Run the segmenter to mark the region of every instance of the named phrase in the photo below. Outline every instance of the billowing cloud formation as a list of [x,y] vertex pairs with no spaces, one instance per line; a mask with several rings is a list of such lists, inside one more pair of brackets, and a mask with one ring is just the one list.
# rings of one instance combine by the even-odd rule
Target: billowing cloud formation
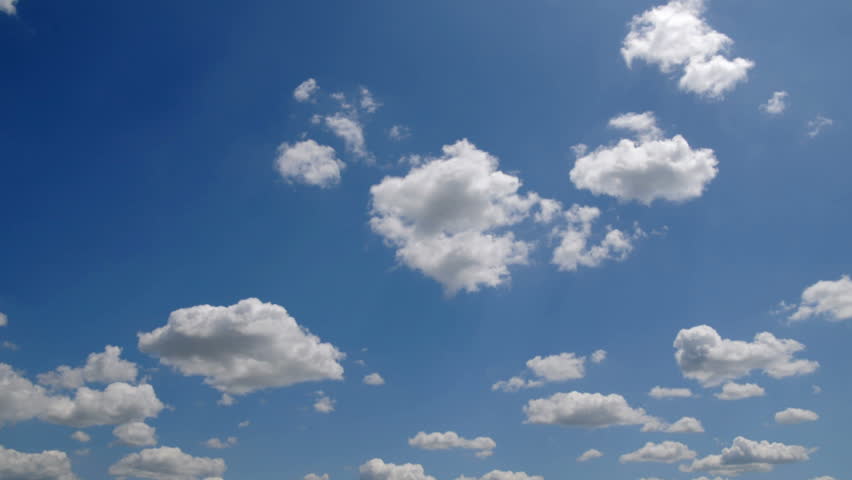
[[311,100],[314,94],[319,88],[318,84],[314,78],[308,78],[294,89],[293,94],[294,99],[300,102],[306,102]]
[[659,399],[668,398],[689,398],[693,396],[693,394],[691,390],[687,388],[667,388],[658,386],[654,386],[649,393],[649,396]]
[[688,448],[688,446],[679,442],[665,441],[658,444],[652,442],[648,442],[641,448],[633,452],[619,456],[620,463],[637,462],[647,462],[672,463],[695,458],[697,454]]
[[524,472],[516,472],[508,471],[492,470],[492,471],[480,477],[474,477],[460,476],[455,480],[544,480],[543,476],[534,475],[530,475]]
[[706,186],[717,174],[717,160],[712,149],[693,149],[682,135],[676,135],[671,138],[664,138],[652,111],[641,114],[629,113],[610,119],[610,126],[631,131],[637,135],[636,139],[621,139],[615,146],[602,146],[590,153],[581,150],[570,174],[571,180],[578,189],[586,189],[597,195],[606,194],[624,201],[636,201],[648,205],[657,200],[681,202],[700,197]]
[[74,397],[51,395],[42,387],[34,384],[14,371],[9,365],[0,364],[0,427],[3,423],[23,421],[37,418],[52,423],[79,428],[101,425],[115,425],[157,416],[164,406],[157,397],[152,386],[146,384],[134,385],[119,382],[111,384],[101,391],[83,387],[77,389]]
[[421,431],[407,441],[409,445],[418,448],[429,450],[444,450],[456,448],[460,449],[479,450],[476,454],[479,457],[486,457],[491,455],[496,447],[496,442],[489,437],[477,437],[473,439],[467,439],[460,436],[455,432],[451,431],[443,433],[438,432],[428,433]]
[[622,396],[617,394],[604,395],[599,393],[584,393],[575,391],[568,393],[557,393],[548,398],[530,400],[524,408],[524,412],[527,417],[526,422],[536,424],[551,424],[569,427],[601,428],[624,425],[643,425],[660,421],[646,414],[644,410],[640,408],[633,409]]
[[443,156],[414,167],[403,177],[386,177],[371,189],[372,207],[370,224],[373,230],[397,249],[396,256],[401,263],[438,281],[450,295],[462,290],[474,292],[484,286],[493,288],[510,280],[509,265],[527,264],[531,244],[517,240],[507,228],[525,219],[540,199],[536,194],[519,195],[521,180],[498,169],[498,160],[466,140],[462,140],[443,147]]
[[325,117],[325,125],[337,136],[343,141],[345,146],[348,151],[361,158],[368,158],[369,154],[366,148],[366,143],[361,123],[354,116],[341,113]]
[[224,393],[242,395],[266,388],[283,387],[307,381],[338,380],[343,379],[343,367],[337,362],[345,356],[331,344],[325,343],[301,326],[280,306],[251,298],[227,307],[203,305],[177,310],[171,313],[167,324],[151,332],[138,334],[140,351],[159,357],[161,363],[174,367],[184,375],[199,375],[204,377],[204,382]]
[[178,448],[170,447],[162,447],[154,449],[147,449],[128,455],[120,460],[109,468],[109,474],[121,478],[128,477],[155,480],[198,480],[214,478],[220,478],[226,470],[226,465],[223,459],[217,458],[194,457],[183,452]]
[[848,275],[844,275],[836,281],[820,281],[806,288],[802,293],[801,302],[795,312],[789,317],[791,321],[799,321],[812,318],[823,318],[833,322],[837,322],[852,319],[852,281]]
[[673,345],[677,349],[675,357],[684,376],[698,381],[705,387],[716,386],[727,380],[731,380],[748,375],[754,370],[759,370],[774,378],[808,374],[814,372],[819,366],[818,362],[793,358],[796,353],[804,350],[805,346],[793,339],[778,339],[773,334],[766,332],[756,334],[753,342],[739,341],[724,339],[712,328],[706,325],[680,330]]
[[617,229],[610,229],[598,245],[589,245],[589,240],[592,235],[592,224],[600,215],[600,211],[597,207],[581,206],[575,204],[567,211],[563,213],[568,225],[562,229],[557,228],[553,231],[559,239],[559,245],[554,249],[552,261],[561,271],[576,271],[579,266],[596,267],[606,260],[613,260],[620,261],[625,259],[633,249],[633,241],[645,235],[638,226],[633,234],[629,234]]
[[381,375],[377,373],[372,373],[367,375],[363,379],[363,383],[372,386],[380,386],[385,384],[385,381]]
[[767,472],[772,470],[775,465],[807,461],[812,450],[802,446],[773,443],[766,441],[755,441],[742,437],[736,437],[733,442],[732,446],[723,449],[721,455],[711,455],[694,461],[689,465],[680,466],[680,469],[685,472],[705,471],[715,475],[735,476],[746,472]]
[[113,431],[113,434],[117,439],[120,444],[132,446],[151,446],[156,445],[157,441],[156,433],[156,429],[142,422],[132,422],[117,426]]
[[819,419],[819,415],[813,411],[796,408],[789,408],[782,411],[778,412],[774,416],[776,423],[783,424],[798,424],[800,423],[817,421]]
[[601,457],[605,454],[596,449],[589,449],[578,457],[577,460],[579,462],[584,462]]
[[739,400],[756,397],[760,397],[765,395],[765,389],[756,384],[751,383],[741,384],[733,382],[727,382],[722,386],[722,391],[714,395],[719,399],[728,401]]
[[63,365],[53,371],[38,375],[39,383],[57,388],[70,389],[76,389],[87,383],[102,383],[107,384],[115,382],[134,382],[138,374],[137,366],[133,363],[120,358],[122,348],[115,346],[106,346],[104,353],[93,353],[88,356],[85,366],[80,368],[73,368]]
[[278,171],[285,180],[326,188],[338,184],[341,177],[341,171],[345,168],[345,164],[337,158],[335,150],[329,146],[321,145],[313,140],[309,139],[294,144],[282,143],[278,148],[278,156],[276,160],[276,166]]
[[66,453],[54,450],[45,451],[40,453],[23,453],[0,446],[0,478],[7,480],[78,480],[72,471],[71,463]]
[[679,86],[682,90],[713,98],[719,98],[732,89],[739,83],[745,81],[749,70],[754,67],[754,62],[743,58],[729,59],[722,55],[733,43],[732,39],[709,26],[703,17],[704,9],[704,0],[672,0],[667,4],[655,7],[634,17],[630,24],[630,31],[624,40],[621,54],[629,67],[635,58],[651,64],[657,64],[663,73],[673,72],[676,67],[683,67],[684,73],[679,82]]
[[781,115],[787,108],[786,99],[789,95],[787,91],[775,91],[767,103],[760,106],[761,109],[767,113],[773,115]]
[[407,464],[397,465],[390,463],[385,463],[382,459],[374,458],[360,466],[359,471],[359,480],[436,480],[432,476],[426,475],[422,466],[418,464]]

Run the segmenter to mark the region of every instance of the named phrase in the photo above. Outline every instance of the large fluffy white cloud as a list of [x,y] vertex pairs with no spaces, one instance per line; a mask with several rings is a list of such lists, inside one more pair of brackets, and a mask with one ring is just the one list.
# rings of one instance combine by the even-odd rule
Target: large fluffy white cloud
[[162,447],[153,449],[145,449],[140,452],[127,455],[109,468],[109,474],[119,478],[135,478],[155,480],[197,480],[219,478],[223,475],[226,469],[226,465],[223,459],[217,458],[195,457],[183,452],[178,448],[170,447]]
[[601,428],[624,425],[642,425],[658,422],[655,418],[648,415],[644,409],[631,407],[622,395],[614,394],[586,393],[574,391],[569,393],[557,393],[548,398],[530,400],[524,408],[524,412],[527,417],[526,422],[536,424],[552,424],[570,427]]
[[52,423],[79,428],[101,425],[115,425],[157,416],[164,406],[157,397],[152,386],[146,384],[132,385],[121,382],[112,383],[102,391],[83,387],[77,389],[73,397],[52,395],[42,387],[34,384],[13,370],[11,366],[0,363],[0,424],[28,420],[36,418]]
[[672,0],[668,3],[652,8],[633,18],[630,24],[630,30],[623,43],[621,54],[629,67],[636,58],[651,64],[657,64],[663,73],[671,73],[677,68],[683,68],[684,73],[678,84],[682,90],[713,98],[721,97],[741,82],[747,80],[748,71],[754,67],[754,61],[742,58],[729,59],[722,55],[733,43],[731,38],[715,30],[707,24],[703,16],[705,8],[703,0]]
[[491,437],[477,437],[473,439],[467,439],[452,431],[427,433],[421,431],[407,441],[409,445],[418,448],[429,450],[446,450],[455,448],[462,449],[477,450],[476,456],[480,457],[486,457],[491,455],[496,447],[496,443]]
[[698,381],[705,387],[716,386],[727,380],[731,380],[748,375],[755,370],[759,370],[774,378],[781,378],[812,373],[818,368],[819,364],[814,361],[794,358],[795,354],[805,349],[804,345],[792,339],[779,339],[769,332],[757,333],[752,342],[724,339],[712,328],[706,325],[680,330],[674,342],[676,360],[684,376]]
[[619,460],[621,463],[636,462],[648,462],[671,463],[692,459],[696,457],[697,453],[689,449],[687,445],[679,442],[665,441],[658,444],[651,442],[647,442],[644,446],[637,450],[620,456]]
[[199,375],[204,377],[204,382],[224,393],[242,395],[265,388],[282,387],[302,382],[326,380],[342,380],[344,368],[337,362],[345,356],[331,343],[322,343],[320,339],[298,324],[283,307],[251,298],[230,306],[217,306],[203,305],[176,310],[170,314],[167,324],[151,332],[139,334],[139,349],[159,358],[160,362],[175,368],[184,375]]
[[726,382],[723,386],[721,392],[714,394],[717,398],[728,401],[739,400],[756,397],[760,397],[765,395],[765,389],[756,384],[751,383],[741,384],[733,382]]
[[693,149],[682,135],[665,138],[657,125],[653,112],[646,112],[641,114],[631,113],[621,115],[609,120],[612,127],[629,130],[636,134],[636,139],[623,138],[615,146],[602,146],[591,152],[581,151],[570,174],[571,180],[578,189],[586,189],[597,195],[606,194],[624,201],[636,201],[648,205],[657,200],[680,202],[700,197],[708,184],[718,174],[717,161],[713,150],[705,148]]
[[142,422],[132,422],[120,425],[113,430],[113,434],[118,440],[120,444],[132,446],[151,446],[156,445],[157,441],[156,433],[156,429]]
[[754,472],[767,472],[772,470],[775,465],[807,461],[813,450],[802,446],[764,441],[755,441],[742,437],[736,437],[733,442],[731,447],[724,448],[721,454],[709,456],[694,460],[691,464],[681,466],[680,469],[685,472],[705,471],[715,475],[735,476],[743,473]]
[[579,379],[585,376],[586,356],[578,356],[574,353],[562,353],[545,357],[537,356],[527,361],[526,366],[536,378],[529,380],[519,376],[513,377],[507,380],[497,382],[492,386],[492,390],[498,390],[510,392],[525,388],[537,387],[549,382],[559,382]]
[[25,453],[5,448],[0,444],[0,478],[7,480],[77,480],[77,476],[73,474],[70,460],[66,453],[54,450],[50,450],[39,453]]
[[436,480],[432,476],[426,475],[422,465],[409,463],[398,465],[390,463],[385,463],[382,459],[374,458],[361,465],[359,469],[359,476],[360,480]]
[[370,224],[372,229],[397,249],[396,256],[401,263],[438,281],[450,295],[462,290],[473,292],[483,287],[496,287],[510,280],[509,266],[527,263],[532,244],[517,239],[508,228],[527,218],[541,199],[534,193],[520,195],[521,180],[498,169],[498,159],[465,140],[443,147],[443,155],[413,168],[403,177],[386,177],[371,189],[372,204]]
[[815,421],[819,419],[819,415],[812,411],[804,409],[794,408],[788,408],[784,410],[777,412],[774,416],[776,423],[783,424],[796,424]]
[[626,233],[622,230],[609,228],[603,239],[598,244],[588,245],[592,234],[592,225],[600,215],[601,211],[597,207],[582,206],[574,204],[564,215],[566,227],[554,229],[555,236],[559,239],[559,243],[553,252],[552,261],[561,271],[576,271],[580,266],[589,267],[596,267],[606,260],[624,260],[634,248],[633,244],[636,239],[645,235],[637,226],[633,233]]
[[334,148],[319,144],[310,138],[294,144],[284,143],[279,146],[276,164],[278,171],[285,180],[326,188],[338,184],[341,177],[341,171],[345,168],[345,164],[337,158]]
[[531,475],[524,472],[503,471],[497,470],[493,470],[480,477],[474,477],[460,476],[455,480],[544,480],[544,476],[535,475]]
[[791,321],[799,321],[811,318],[824,318],[830,321],[837,322],[852,319],[852,279],[847,275],[843,275],[840,279],[833,281],[827,280],[818,282],[806,288],[801,295],[801,302],[794,313],[789,317]]
[[38,375],[39,383],[57,388],[74,389],[81,387],[86,383],[102,383],[107,384],[115,382],[134,382],[139,372],[135,363],[120,358],[123,349],[116,346],[106,346],[104,353],[92,353],[88,356],[86,364],[78,369],[63,365],[52,371]]

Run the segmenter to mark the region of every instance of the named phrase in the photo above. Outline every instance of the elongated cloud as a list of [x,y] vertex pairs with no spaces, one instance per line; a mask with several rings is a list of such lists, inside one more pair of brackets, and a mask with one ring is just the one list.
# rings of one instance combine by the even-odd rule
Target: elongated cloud
[[804,290],[801,296],[801,303],[795,307],[796,311],[788,318],[792,321],[800,321],[813,318],[822,318],[834,322],[839,322],[852,319],[852,281],[848,275],[843,275],[837,281],[826,280],[817,282]]
[[232,395],[243,395],[266,388],[284,387],[303,382],[327,380],[342,380],[344,368],[337,362],[345,356],[331,344],[325,343],[296,322],[282,306],[262,302],[254,297],[230,306],[217,306],[203,305],[172,311],[166,325],[149,332],[139,334],[139,350],[159,358],[161,363],[175,368],[186,376],[204,376],[204,382],[222,392]]
[[473,450],[477,450],[476,456],[481,457],[491,456],[496,446],[496,442],[489,437],[477,437],[473,439],[467,439],[460,436],[454,431],[427,433],[422,431],[408,440],[409,445],[418,448],[430,450],[466,449]]
[[621,455],[619,459],[620,463],[637,462],[647,462],[670,463],[693,459],[697,456],[696,452],[689,449],[687,445],[679,442],[667,441],[657,444],[652,442],[648,442],[641,448],[633,452]]
[[359,469],[359,480],[435,480],[435,478],[426,474],[422,465],[408,463],[399,465],[390,463],[385,463],[382,459],[374,458],[361,465]]
[[721,454],[709,456],[694,460],[691,464],[681,466],[680,469],[685,472],[708,472],[715,475],[734,476],[744,473],[753,472],[769,472],[777,465],[807,461],[813,450],[802,446],[764,441],[755,441],[742,437],[736,437],[731,446],[723,449]]
[[778,412],[774,416],[776,423],[789,425],[816,421],[820,418],[818,414],[810,410],[795,408],[789,408],[782,411]]
[[11,480],[78,480],[77,476],[73,474],[70,460],[65,452],[53,450],[44,451],[40,453],[27,453],[5,448],[0,444],[0,478]]
[[217,458],[195,457],[183,452],[179,448],[169,447],[162,447],[153,449],[145,449],[140,452],[127,455],[109,468],[109,474],[119,478],[137,478],[153,480],[201,480],[215,478],[221,478],[226,470],[226,465],[223,459]]

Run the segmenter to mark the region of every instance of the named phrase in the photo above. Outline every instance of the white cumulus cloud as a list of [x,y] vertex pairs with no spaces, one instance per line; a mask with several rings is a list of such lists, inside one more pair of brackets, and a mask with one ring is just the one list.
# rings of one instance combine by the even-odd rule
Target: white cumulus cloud
[[[528,379],[521,376],[516,376],[506,380],[499,381],[492,385],[492,390],[497,391],[513,392],[523,389],[541,386],[547,383],[568,381],[583,378],[585,374],[586,356],[578,356],[574,353],[568,352],[545,357],[537,356],[527,361],[525,365],[534,379]],[[592,354],[597,356],[601,361],[599,352],[604,352],[600,350]]]
[[641,448],[633,452],[621,455],[619,459],[620,463],[637,462],[647,462],[672,463],[686,460],[690,460],[696,457],[697,453],[689,449],[687,445],[679,442],[665,441],[658,444],[652,442],[648,442]]
[[796,307],[796,311],[788,318],[792,321],[799,321],[814,318],[823,318],[833,322],[837,322],[852,319],[852,281],[848,275],[844,275],[836,281],[826,280],[820,281],[806,288],[801,295],[801,303]]
[[636,201],[648,205],[657,200],[681,202],[700,197],[709,183],[714,179],[718,172],[718,162],[712,149],[693,149],[681,134],[667,139],[656,125],[656,120],[652,111],[641,114],[631,113],[620,115],[610,120],[610,126],[627,130],[636,134],[636,139],[623,138],[615,146],[602,146],[591,152],[581,151],[570,174],[571,180],[578,189],[586,189],[597,195],[604,194],[615,197],[622,201]]
[[224,439],[220,439],[216,437],[211,438],[204,442],[204,445],[209,448],[218,449],[224,449],[229,448],[237,444],[238,440],[236,437],[231,436]]
[[772,470],[775,465],[807,461],[813,450],[802,446],[764,441],[755,441],[742,437],[736,437],[731,446],[723,449],[721,454],[709,456],[694,460],[691,464],[681,466],[680,469],[685,472],[705,471],[714,475],[736,476],[743,473],[754,472],[767,472]]
[[317,397],[313,405],[314,410],[317,412],[327,414],[333,412],[335,409],[335,401],[329,396],[321,391],[316,392]]
[[713,328],[706,325],[680,330],[674,342],[676,360],[684,376],[698,381],[705,387],[717,386],[727,380],[731,380],[748,375],[756,369],[774,378],[781,378],[812,373],[818,368],[819,364],[814,361],[794,358],[795,354],[805,349],[804,345],[792,339],[780,339],[768,332],[757,333],[752,342],[724,339]]
[[346,165],[338,159],[334,148],[319,144],[313,140],[307,139],[294,144],[282,143],[278,148],[278,155],[276,161],[276,166],[281,176],[286,180],[326,188],[338,184],[341,178],[341,173]]
[[91,441],[91,439],[90,435],[85,432],[79,430],[72,433],[71,438],[79,442],[84,443]]
[[385,384],[385,381],[381,375],[377,373],[372,373],[367,375],[363,379],[363,383],[372,386],[380,386]]
[[523,410],[527,417],[526,422],[536,424],[551,424],[569,427],[602,428],[625,425],[643,425],[660,421],[646,414],[644,409],[631,407],[622,395],[614,394],[586,393],[574,391],[569,393],[557,393],[548,398],[534,399],[529,401]]
[[622,230],[609,228],[603,239],[597,244],[589,245],[589,241],[592,235],[592,225],[600,215],[600,210],[595,207],[575,205],[563,214],[566,221],[566,228],[554,228],[554,232],[560,243],[553,251],[552,262],[561,271],[576,271],[580,266],[589,267],[596,267],[606,260],[620,261],[626,259],[634,247],[633,242],[644,235],[643,231],[637,227],[633,233],[626,233]]
[[38,453],[27,453],[5,448],[0,445],[0,478],[10,480],[78,480],[77,476],[73,473],[70,460],[65,452],[49,450]]
[[306,102],[312,100],[313,96],[319,88],[318,84],[314,78],[309,78],[303,82],[294,89],[293,94],[294,99],[300,102]]
[[497,470],[493,470],[480,477],[474,477],[460,476],[455,480],[544,480],[543,476],[531,475],[524,472],[503,471]]
[[714,394],[717,398],[728,401],[739,400],[756,397],[760,397],[765,395],[765,389],[756,384],[751,383],[741,384],[733,382],[726,382],[722,387],[721,392]]
[[104,353],[93,353],[88,356],[85,366],[78,368],[74,368],[63,365],[53,371],[37,375],[39,383],[57,388],[70,389],[76,389],[87,383],[100,383],[107,384],[115,382],[134,382],[138,374],[137,366],[132,362],[120,358],[123,349],[116,346],[106,346]]
[[784,410],[777,412],[774,417],[777,424],[798,424],[800,423],[817,421],[820,418],[818,414],[810,410],[795,408],[788,408]]
[[662,72],[671,73],[681,67],[684,73],[679,82],[679,86],[682,90],[713,98],[720,98],[739,83],[747,80],[748,71],[754,67],[754,61],[742,58],[727,59],[723,54],[734,44],[732,39],[712,28],[704,18],[705,5],[703,0],[671,0],[667,4],[657,6],[634,17],[630,24],[630,30],[623,43],[621,54],[629,67],[635,59],[658,65]]
[[156,429],[143,422],[131,422],[117,426],[113,431],[113,434],[117,439],[120,444],[131,446],[152,446],[157,444]]
[[789,95],[787,91],[777,91],[772,94],[772,97],[767,102],[767,103],[760,106],[761,110],[772,115],[780,115],[786,110],[787,106],[786,100]]
[[303,382],[327,380],[342,380],[344,368],[337,362],[345,356],[334,345],[322,341],[303,327],[281,306],[251,298],[230,306],[217,306],[203,305],[172,311],[166,325],[151,332],[139,334],[139,349],[159,358],[160,362],[175,368],[185,376],[199,375],[204,377],[204,382],[224,393],[242,395],[266,388],[283,387]]
[[408,440],[408,444],[413,447],[428,450],[437,450],[460,449],[477,450],[476,455],[480,457],[486,457],[491,455],[496,447],[496,442],[489,437],[477,437],[473,439],[467,439],[452,431],[428,433],[421,431]]
[[331,131],[343,141],[347,150],[359,158],[369,158],[369,153],[366,148],[366,142],[362,126],[358,119],[351,115],[340,113],[324,117],[325,124]]
[[689,398],[693,396],[693,394],[691,390],[687,388],[667,388],[658,386],[654,386],[649,393],[649,397],[650,396],[657,399],[670,398]]
[[436,480],[434,476],[426,475],[422,465],[409,463],[398,465],[390,463],[385,463],[382,459],[374,458],[361,465],[359,469],[359,480]]
[[578,462],[584,462],[601,457],[605,454],[596,449],[589,449],[579,456],[577,459]]
[[136,478],[154,480],[200,480],[216,478],[221,478],[226,470],[226,465],[223,459],[217,458],[195,457],[183,452],[178,448],[172,447],[161,447],[152,449],[147,449],[125,456],[109,468],[109,474],[119,478]]

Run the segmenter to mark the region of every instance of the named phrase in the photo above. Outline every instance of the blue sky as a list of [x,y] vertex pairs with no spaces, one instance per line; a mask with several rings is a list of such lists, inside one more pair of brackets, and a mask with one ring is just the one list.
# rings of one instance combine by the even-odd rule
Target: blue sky
[[[0,38],[5,48],[0,86],[0,217],[5,227],[0,257],[0,478],[61,480],[127,477],[157,480],[350,478],[365,480],[486,480],[762,478],[842,480],[852,468],[846,451],[852,394],[848,376],[852,305],[849,208],[852,204],[847,53],[852,5],[838,1],[790,2],[713,0],[601,1],[234,2],[0,0]],[[690,390],[670,399],[649,395],[654,386]],[[380,386],[363,382],[373,372],[384,380]],[[578,462],[592,448],[604,455]],[[514,377],[518,390],[499,387]]]

